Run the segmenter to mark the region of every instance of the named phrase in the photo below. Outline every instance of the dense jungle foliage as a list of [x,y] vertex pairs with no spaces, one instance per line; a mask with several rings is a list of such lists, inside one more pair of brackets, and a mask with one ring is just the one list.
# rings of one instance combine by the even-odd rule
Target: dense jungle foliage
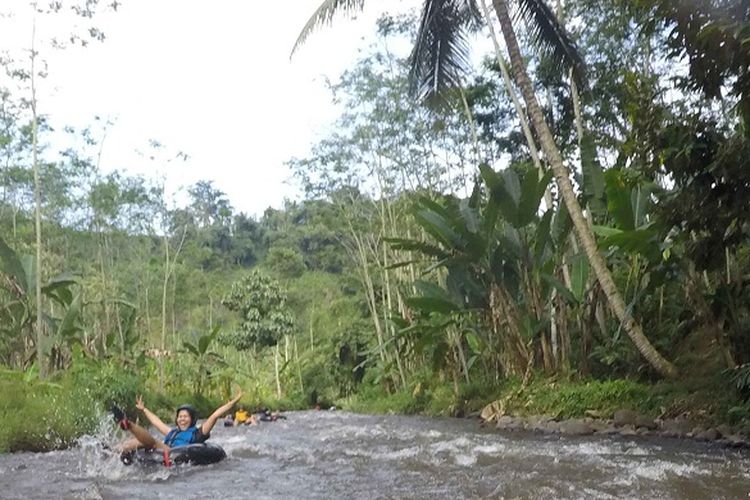
[[[555,13],[580,57],[570,71],[543,38],[551,26],[525,12],[554,14],[543,0],[519,2],[518,39],[543,116],[572,178],[588,227],[623,299],[627,321],[620,319],[574,227],[537,128],[528,129],[530,110],[513,102],[521,88],[502,78],[508,63],[493,51],[461,81],[421,101],[430,74],[413,70],[433,45],[417,44],[410,57],[401,53],[405,40],[440,41],[455,48],[491,38],[480,2],[434,1],[446,18],[383,16],[369,50],[329,88],[341,116],[309,155],[288,162],[306,196],[256,217],[234,211],[229,199],[208,180],[191,186],[182,205],[167,197],[157,179],[99,170],[97,158],[108,124],[93,120],[89,130],[68,130],[69,146],[56,150],[44,138],[51,134],[31,92],[34,78],[55,78],[17,70],[27,62],[3,59],[9,82],[0,91],[0,418],[0,451],[62,447],[98,424],[98,416],[113,400],[130,406],[139,392],[162,411],[188,399],[206,410],[242,386],[248,404],[292,408],[333,404],[359,410],[465,414],[507,394],[529,391],[527,409],[569,415],[626,405],[658,413],[688,409],[691,401],[714,419],[740,422],[750,417],[750,220],[750,6],[743,0],[704,0],[688,3],[655,0],[559,2]],[[646,344],[675,368],[673,373],[654,363],[632,339],[630,321],[643,331]],[[173,161],[166,148],[154,142],[151,163]],[[452,31],[439,22],[448,19],[469,31]],[[48,415],[29,428],[28,416]]]

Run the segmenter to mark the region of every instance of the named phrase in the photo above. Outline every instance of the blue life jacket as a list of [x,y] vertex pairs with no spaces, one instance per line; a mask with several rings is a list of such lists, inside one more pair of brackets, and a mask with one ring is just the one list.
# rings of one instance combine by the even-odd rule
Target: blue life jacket
[[177,427],[171,429],[164,439],[164,443],[171,447],[175,447],[204,442],[209,436],[204,436],[200,429],[194,426],[182,431]]

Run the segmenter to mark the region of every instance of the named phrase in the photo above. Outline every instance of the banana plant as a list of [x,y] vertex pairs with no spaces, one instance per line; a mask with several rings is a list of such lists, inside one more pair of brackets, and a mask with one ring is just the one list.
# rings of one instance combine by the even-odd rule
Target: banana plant
[[[424,273],[442,268],[444,277],[440,286],[427,287],[423,282],[416,287],[420,294],[407,299],[406,303],[416,312],[417,322],[402,329],[402,333],[431,332],[426,343],[444,342],[440,334],[459,324],[459,318],[478,312],[491,327],[478,330],[487,331],[486,338],[478,339],[472,334],[473,346],[486,345],[497,359],[495,365],[506,373],[516,372],[524,367],[530,356],[528,345],[544,323],[538,312],[531,314],[533,298],[529,292],[529,269],[539,267],[538,262],[550,257],[553,243],[550,229],[552,214],[538,215],[539,205],[551,176],[539,177],[532,171],[520,176],[512,168],[499,173],[483,164],[480,168],[483,182],[478,182],[468,200],[445,195],[437,200],[424,196],[417,199],[413,211],[416,221],[430,237],[431,241],[391,239],[390,244],[398,250],[412,251],[431,260]],[[472,329],[461,328],[463,338]],[[546,289],[540,295],[549,294]]]
[[621,169],[614,168],[606,171],[604,176],[605,180],[607,211],[610,217],[611,224],[607,226],[599,225],[594,227],[594,232],[603,237],[600,246],[606,249],[616,247],[628,254],[633,255],[638,254],[646,258],[650,263],[658,263],[661,259],[662,252],[660,246],[658,231],[649,217],[653,207],[652,197],[660,189],[652,183],[637,183],[629,179]]
[[[0,275],[3,287],[6,291],[6,297],[0,305],[0,334],[5,342],[23,341],[24,335],[31,335],[33,326],[38,319],[34,313],[34,269],[32,256],[20,256],[0,237]],[[64,361],[61,351],[62,346],[70,346],[76,342],[80,342],[80,333],[84,330],[81,322],[82,306],[80,290],[76,290],[77,278],[70,273],[63,273],[51,279],[40,290],[51,302],[59,307],[60,313],[47,313],[40,319],[46,323],[48,334],[46,340],[52,348],[52,362],[55,367],[60,367]],[[40,346],[36,345],[33,351],[20,362],[23,368],[37,355]],[[47,362],[51,360],[37,360],[37,362]]]
[[220,326],[215,326],[211,332],[198,337],[196,342],[183,341],[183,353],[187,353],[191,355],[193,362],[197,365],[197,369],[194,373],[194,390],[197,395],[202,395],[207,381],[212,377],[212,368],[219,366],[226,366],[226,363],[221,355],[210,350],[220,331]]

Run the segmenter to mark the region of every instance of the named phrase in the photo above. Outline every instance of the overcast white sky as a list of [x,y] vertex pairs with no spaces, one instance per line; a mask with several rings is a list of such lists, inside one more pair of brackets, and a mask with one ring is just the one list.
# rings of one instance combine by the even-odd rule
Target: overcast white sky
[[[87,126],[96,115],[115,121],[107,134],[100,159],[103,171],[118,170],[165,177],[168,191],[174,192],[199,180],[212,180],[217,188],[225,192],[236,210],[259,216],[267,206],[280,207],[284,198],[298,197],[293,188],[285,183],[290,176],[283,164],[288,158],[304,155],[312,143],[325,135],[325,127],[337,116],[323,83],[326,77],[334,79],[357,58],[357,50],[366,47],[373,35],[375,19],[383,12],[401,12],[420,6],[420,0],[376,0],[355,21],[343,16],[314,34],[290,62],[289,53],[301,28],[322,0],[123,0],[117,13],[104,15],[92,22],[106,33],[106,42],[58,51],[41,48],[41,57],[49,62],[49,77],[39,83],[39,112],[49,116],[53,125]],[[32,22],[27,0],[2,0],[1,12],[13,12],[13,18],[0,18],[0,42],[2,48],[17,52],[31,41]],[[56,24],[37,23],[38,39],[69,33],[68,18],[60,16]],[[147,151],[150,138],[165,145],[160,161],[150,161],[134,152]],[[165,162],[180,150],[191,156],[187,162]]]

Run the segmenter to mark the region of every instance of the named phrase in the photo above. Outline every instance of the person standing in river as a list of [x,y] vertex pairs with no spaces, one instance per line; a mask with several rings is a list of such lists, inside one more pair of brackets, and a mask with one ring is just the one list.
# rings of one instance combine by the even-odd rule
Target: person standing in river
[[229,412],[244,394],[240,391],[234,398],[218,408],[204,421],[200,427],[196,426],[197,420],[197,411],[190,405],[182,405],[176,409],[175,427],[169,427],[155,414],[145,407],[141,396],[136,397],[136,408],[142,411],[150,423],[165,436],[162,442],[153,437],[147,429],[129,420],[124,411],[117,406],[112,406],[112,412],[116,423],[124,430],[130,431],[133,437],[120,444],[120,451],[125,454],[138,448],[162,450],[166,454],[173,447],[205,442],[210,436],[211,431],[219,418]]

